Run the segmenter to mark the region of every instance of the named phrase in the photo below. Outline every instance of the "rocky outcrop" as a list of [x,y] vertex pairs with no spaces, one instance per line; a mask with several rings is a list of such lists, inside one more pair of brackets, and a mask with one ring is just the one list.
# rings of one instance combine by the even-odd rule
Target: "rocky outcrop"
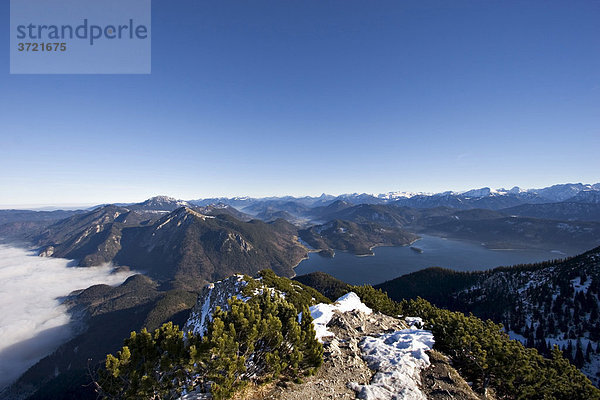
[[212,320],[212,315],[217,307],[223,309],[227,309],[228,305],[228,301],[231,297],[236,296],[241,298],[241,291],[247,284],[243,275],[235,275],[223,280],[209,284],[204,287],[200,295],[196,304],[192,310],[188,319],[183,328],[183,332],[190,332],[197,335],[204,335],[209,322]]
[[[332,304],[319,303],[310,307],[317,339],[323,343],[323,364],[316,374],[299,383],[283,382],[260,386],[249,386],[235,397],[239,399],[303,400],[308,399],[361,399],[372,400],[389,399],[434,400],[453,399],[475,400],[479,398],[451,365],[446,356],[432,350],[434,340],[431,332],[420,328],[421,320],[417,318],[397,318],[374,312],[362,302],[356,294],[349,292]],[[242,275],[236,275],[208,285],[203,290],[184,327],[184,331],[203,335],[216,308],[228,308],[228,299],[235,296],[245,301],[255,294],[261,293],[265,290],[276,292],[285,297],[289,294],[264,285],[264,280],[255,288],[257,281]],[[203,387],[181,397],[186,400],[210,398]]]
[[[377,383],[378,367],[365,360],[364,344],[367,340],[412,331],[405,321],[378,313],[369,314],[355,310],[345,312],[335,311],[326,328],[335,335],[324,339],[324,363],[316,375],[299,384],[289,384],[275,386],[266,391],[262,388],[251,394],[252,398],[287,400],[322,399],[354,399],[358,398],[397,399],[448,399],[452,398],[473,400],[479,398],[454,369],[443,355],[434,351],[427,351],[432,361],[427,361],[428,367],[421,370],[409,386],[418,387],[418,392],[408,392],[401,390],[392,395],[363,389]],[[414,331],[426,332],[413,327]],[[404,364],[399,368],[407,368]]]

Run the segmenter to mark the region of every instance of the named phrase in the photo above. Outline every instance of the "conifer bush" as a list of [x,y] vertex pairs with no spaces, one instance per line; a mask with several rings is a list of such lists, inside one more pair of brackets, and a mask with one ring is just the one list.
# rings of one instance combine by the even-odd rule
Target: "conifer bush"
[[116,356],[108,355],[103,369],[99,371],[98,388],[103,398],[136,399],[171,399],[179,397],[184,390],[189,391],[199,386],[208,385],[214,399],[227,399],[249,382],[260,384],[275,379],[288,379],[299,380],[303,376],[312,374],[322,363],[323,347],[316,339],[311,317],[307,305],[299,305],[299,309],[272,290],[265,290],[245,301],[233,297],[228,302],[228,311],[217,309],[204,337],[189,335],[185,338],[183,332],[175,325],[168,322],[151,334],[145,330],[132,333]]

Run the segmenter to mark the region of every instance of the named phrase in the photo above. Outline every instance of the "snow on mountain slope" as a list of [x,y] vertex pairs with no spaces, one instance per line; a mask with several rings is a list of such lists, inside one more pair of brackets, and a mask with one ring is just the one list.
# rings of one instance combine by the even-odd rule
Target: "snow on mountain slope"
[[378,198],[388,200],[394,200],[404,198],[411,198],[417,196],[429,196],[433,195],[433,193],[425,192],[414,192],[396,191],[398,192],[394,192],[382,193],[375,196]]
[[157,211],[173,211],[178,208],[183,207],[191,207],[190,203],[186,201],[176,199],[171,197],[165,196],[155,196],[140,203],[132,204],[126,207],[132,210]]
[[361,385],[353,382],[348,385],[357,392],[359,398],[368,400],[397,399],[426,400],[425,396],[419,387],[421,370],[427,368],[430,364],[429,357],[426,352],[433,348],[434,341],[432,332],[413,327],[375,337],[368,336],[363,339],[360,346],[363,357],[371,369],[377,371],[368,385]]
[[[381,199],[388,200],[409,199],[414,197],[451,196],[463,198],[479,198],[493,196],[521,195],[525,196],[530,195],[538,195],[544,199],[551,202],[559,202],[564,201],[582,192],[596,192],[600,191],[600,184],[584,184],[578,183],[576,184],[560,184],[538,189],[522,189],[516,186],[510,189],[501,188],[495,189],[488,187],[467,190],[465,191],[450,191],[437,193],[415,192],[408,192],[402,191],[383,193],[373,196]],[[351,198],[354,195],[344,195]]]
[[189,332],[201,336],[205,333],[209,323],[216,308],[219,307],[226,310],[228,306],[228,300],[235,296],[243,300],[242,289],[248,284],[243,275],[234,275],[221,281],[211,283],[204,288],[200,296],[196,305],[192,310],[188,319],[183,329],[184,332]]
[[[206,205],[221,202],[240,209],[244,209],[260,203],[274,203],[284,200],[290,204],[295,203],[310,207],[326,206],[341,200],[354,204],[377,204],[394,203],[416,208],[445,206],[463,208],[488,208],[499,209],[524,204],[535,204],[559,202],[565,201],[583,191],[600,191],[600,183],[593,184],[567,183],[536,189],[525,189],[515,186],[510,189],[501,188],[495,189],[488,187],[479,188],[462,191],[428,192],[395,191],[377,194],[365,193],[349,193],[336,196],[322,194],[320,197],[293,197],[289,196],[279,197],[253,198],[248,197],[218,198],[191,200],[190,203],[196,205]],[[462,204],[465,200],[470,204]]]
[[464,197],[470,198],[475,197],[475,198],[484,197],[490,196],[493,193],[492,190],[488,187],[477,189],[473,189],[462,193],[460,194]]
[[561,202],[566,200],[576,195],[580,192],[584,190],[597,190],[594,185],[578,183],[574,184],[560,184],[540,189],[529,189],[528,192],[536,194],[552,202]]
[[553,345],[558,345],[564,353],[566,357],[586,374],[595,385],[600,384],[600,332],[598,328],[600,321],[600,247],[571,259],[527,267],[498,270],[483,276],[475,285],[454,295],[456,301],[479,316],[502,322],[512,338],[520,340],[529,347],[535,347],[547,357]]

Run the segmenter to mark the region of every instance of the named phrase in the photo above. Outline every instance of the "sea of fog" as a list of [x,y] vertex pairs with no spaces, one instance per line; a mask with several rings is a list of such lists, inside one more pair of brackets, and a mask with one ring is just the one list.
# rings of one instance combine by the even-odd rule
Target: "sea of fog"
[[22,248],[0,244],[0,389],[11,383],[30,367],[43,357],[53,352],[58,346],[71,338],[73,334],[73,325],[65,306],[61,304],[61,298],[78,289],[82,289],[97,284],[118,285],[133,273],[122,272],[113,273],[114,268],[109,265],[98,267],[85,268],[73,267],[71,260],[40,257],[33,252]]
[[518,249],[500,250],[489,249],[480,244],[468,241],[448,239],[426,235],[421,235],[421,239],[412,245],[424,251],[420,254],[407,246],[391,247],[378,247],[373,250],[375,256],[356,256],[347,252],[336,251],[335,258],[326,258],[315,253],[309,254],[309,258],[301,262],[295,269],[295,274],[300,275],[318,271],[325,272],[350,284],[376,284],[429,267],[436,266],[462,271],[484,270],[494,267],[536,262],[559,258],[563,258],[567,255],[559,250],[551,251],[531,249],[527,250]]

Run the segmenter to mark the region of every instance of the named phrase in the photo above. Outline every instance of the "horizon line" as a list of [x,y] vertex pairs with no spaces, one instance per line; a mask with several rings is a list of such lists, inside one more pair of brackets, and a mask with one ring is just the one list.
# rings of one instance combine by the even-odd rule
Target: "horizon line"
[[536,190],[561,185],[590,185],[588,186],[600,185],[600,181],[596,183],[588,183],[576,182],[558,183],[539,188],[524,188],[517,186],[508,189],[504,187],[500,188],[492,188],[488,186],[473,188],[465,190],[449,190],[434,192],[399,190],[376,193],[360,192],[349,192],[334,194],[324,192],[318,195],[292,195],[288,194],[276,195],[253,196],[245,195],[196,197],[189,199],[185,199],[163,194],[158,194],[147,197],[141,200],[104,202],[91,202],[79,203],[75,202],[65,203],[38,203],[0,204],[0,210],[14,210],[47,211],[72,210],[87,209],[104,205],[115,204],[134,204],[141,203],[150,199],[158,197],[168,197],[180,201],[198,201],[210,199],[233,199],[238,198],[259,199],[280,198],[289,197],[298,199],[303,198],[318,198],[324,196],[338,197],[346,195],[369,195],[375,197],[382,195],[394,193],[403,193],[419,195],[432,195],[446,193],[452,193],[461,194],[472,190],[489,189],[492,191],[497,191],[502,190],[509,191],[515,188],[525,191]]

